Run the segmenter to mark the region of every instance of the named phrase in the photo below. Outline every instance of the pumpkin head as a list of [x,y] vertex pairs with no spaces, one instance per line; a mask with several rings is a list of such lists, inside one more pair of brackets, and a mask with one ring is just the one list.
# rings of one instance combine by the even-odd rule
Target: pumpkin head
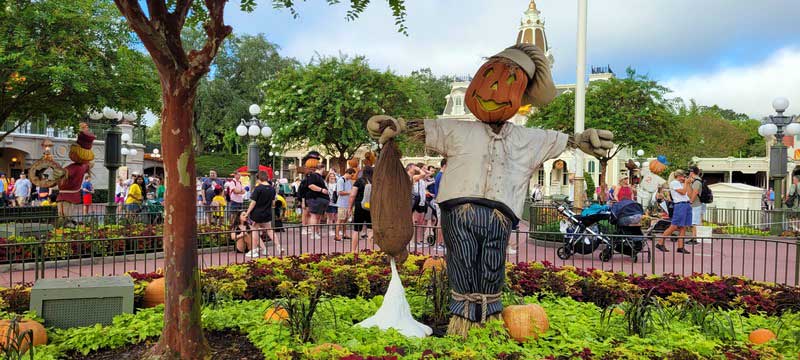
[[265,312],[264,316],[264,320],[271,322],[282,322],[286,321],[289,317],[287,310],[281,307],[271,307]]
[[470,111],[481,121],[487,123],[497,123],[505,121],[513,117],[519,111],[528,83],[528,79],[524,71],[516,64],[506,58],[490,58],[476,73],[467,90],[465,97],[466,104]]
[[[0,348],[5,348],[10,345],[12,346],[17,345],[20,354],[27,352],[31,345],[30,337],[19,338],[21,333],[22,335],[29,330],[31,330],[33,334],[33,346],[43,345],[47,343],[48,339],[44,326],[39,322],[32,320],[20,320],[17,324],[16,333],[12,333],[12,320],[0,320]],[[10,337],[11,344],[6,344]],[[20,343],[14,344],[19,339]]]
[[650,171],[655,174],[660,174],[666,169],[666,165],[656,160],[652,160],[654,161],[650,161],[649,168]]
[[142,303],[145,308],[154,307],[165,302],[165,278],[161,278],[155,279],[150,282],[145,289]]

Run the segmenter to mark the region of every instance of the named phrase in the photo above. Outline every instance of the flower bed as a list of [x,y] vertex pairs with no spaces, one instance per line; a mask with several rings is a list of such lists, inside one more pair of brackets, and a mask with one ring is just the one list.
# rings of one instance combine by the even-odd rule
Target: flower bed
[[[45,261],[69,259],[74,258],[119,255],[147,252],[160,251],[163,245],[160,237],[163,233],[163,225],[132,224],[124,225],[80,226],[72,228],[57,228],[52,230],[42,239],[31,237],[16,237],[0,238],[0,263],[32,261],[36,258],[37,251],[43,241],[43,255]],[[198,241],[200,247],[213,247],[232,244],[229,237],[218,233],[228,231],[227,227],[211,225],[198,225]]]
[[[267,358],[358,359],[466,359],[489,358],[514,359],[664,359],[766,359],[797,358],[800,347],[800,289],[756,282],[740,278],[699,275],[689,277],[671,276],[643,276],[553,266],[546,263],[523,263],[507,266],[509,291],[505,300],[507,304],[523,296],[524,302],[541,304],[547,312],[551,327],[539,340],[519,343],[509,338],[501,321],[473,333],[466,341],[449,337],[407,339],[395,332],[359,328],[352,325],[375,313],[390,280],[388,264],[382,253],[359,254],[307,255],[297,257],[260,259],[246,264],[207,269],[202,272],[204,302],[203,323],[207,330],[243,333]],[[122,348],[122,353],[132,344],[153,340],[161,331],[161,307],[138,310],[136,314],[119,316],[111,327],[95,327],[53,331],[50,344],[37,349],[37,358],[70,357],[64,354],[83,354],[106,348]],[[449,289],[443,288],[441,276],[423,268],[426,256],[412,255],[399,269],[415,317],[433,326],[445,314],[433,295],[449,294]],[[21,312],[27,291],[25,287],[0,290],[0,306],[9,311]],[[752,345],[747,335],[757,328],[771,329],[778,337],[762,345]],[[130,273],[135,281],[136,301],[139,305],[147,283],[163,275]],[[289,323],[264,321],[264,313],[274,305],[289,309]],[[298,324],[302,309],[313,301],[319,303],[308,324]],[[319,351],[316,346],[327,343],[337,344],[342,350]]]

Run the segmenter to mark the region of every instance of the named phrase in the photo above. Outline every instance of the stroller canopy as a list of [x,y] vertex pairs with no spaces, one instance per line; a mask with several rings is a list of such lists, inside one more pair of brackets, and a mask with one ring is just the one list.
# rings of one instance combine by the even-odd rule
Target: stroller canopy
[[616,219],[619,225],[628,226],[640,221],[644,213],[642,206],[637,202],[630,200],[622,200],[612,205],[611,210],[614,219]]

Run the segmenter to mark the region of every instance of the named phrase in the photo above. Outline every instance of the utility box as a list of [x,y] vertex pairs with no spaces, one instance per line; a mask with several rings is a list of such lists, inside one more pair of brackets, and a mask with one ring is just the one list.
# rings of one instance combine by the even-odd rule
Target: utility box
[[49,327],[64,328],[91,326],[96,324],[111,325],[114,316],[124,313],[133,313],[133,293],[134,285],[131,278],[127,276],[115,276],[113,277],[89,277],[69,279],[43,279],[36,281],[31,291],[30,308],[45,320],[45,325]]

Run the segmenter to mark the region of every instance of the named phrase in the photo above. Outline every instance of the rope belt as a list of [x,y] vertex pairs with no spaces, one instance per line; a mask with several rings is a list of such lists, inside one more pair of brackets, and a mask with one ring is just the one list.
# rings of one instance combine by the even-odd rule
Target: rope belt
[[487,316],[487,311],[488,305],[501,300],[502,293],[488,294],[477,293],[461,294],[451,289],[451,295],[454,301],[464,301],[464,310],[462,315],[469,320],[469,314],[470,304],[475,304],[481,307],[482,313],[480,323],[485,323]]

